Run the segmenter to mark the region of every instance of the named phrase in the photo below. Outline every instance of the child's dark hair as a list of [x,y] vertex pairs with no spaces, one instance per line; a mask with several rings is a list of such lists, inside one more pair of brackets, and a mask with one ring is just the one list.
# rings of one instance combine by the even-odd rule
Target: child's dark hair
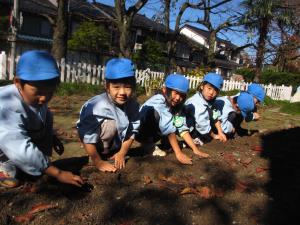
[[56,78],[46,80],[34,81],[20,79],[20,83],[22,87],[26,84],[31,84],[35,86],[40,86],[38,85],[47,86],[58,86],[60,83],[60,77],[54,77]]
[[[171,107],[171,111],[172,113],[176,113],[182,110],[182,109],[184,105],[185,100],[187,95],[185,95],[185,97],[180,104],[179,104],[175,106]],[[175,89],[167,88],[166,86],[166,95],[164,95],[167,101],[169,102],[171,99],[171,92]]]
[[202,81],[198,87],[197,86],[197,90],[201,92],[202,91],[201,87],[207,84],[211,85],[217,92],[221,91],[213,85],[206,81]]
[[113,79],[106,79],[106,84],[113,83],[113,84],[115,83],[119,83],[128,84],[132,86],[135,91],[136,87],[136,78],[134,77],[125,77],[127,78]]

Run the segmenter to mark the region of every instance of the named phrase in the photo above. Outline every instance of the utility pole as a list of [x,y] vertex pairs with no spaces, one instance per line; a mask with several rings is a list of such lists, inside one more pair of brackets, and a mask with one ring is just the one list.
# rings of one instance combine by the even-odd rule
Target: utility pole
[[20,22],[19,17],[19,0],[14,0],[13,10],[12,17],[12,33],[9,39],[9,40],[11,43],[10,60],[9,75],[9,79],[12,80],[14,76],[15,70],[15,65],[16,51],[16,47],[17,35]]

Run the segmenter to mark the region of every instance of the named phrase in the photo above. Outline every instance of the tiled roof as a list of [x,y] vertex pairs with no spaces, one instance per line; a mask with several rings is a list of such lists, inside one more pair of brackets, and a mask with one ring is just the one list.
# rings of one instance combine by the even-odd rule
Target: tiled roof
[[[51,4],[48,0],[20,0],[19,3],[19,10],[25,12],[36,13],[43,14],[54,15],[56,14],[56,10],[55,6]],[[0,0],[0,4],[4,4],[13,6],[13,0]]]
[[[204,30],[187,24],[188,25],[184,25],[181,29],[185,27],[202,36],[206,38],[207,40],[209,37],[209,31]],[[232,43],[231,42],[217,37],[217,42],[224,43],[229,47],[233,48],[237,48],[237,46]]]

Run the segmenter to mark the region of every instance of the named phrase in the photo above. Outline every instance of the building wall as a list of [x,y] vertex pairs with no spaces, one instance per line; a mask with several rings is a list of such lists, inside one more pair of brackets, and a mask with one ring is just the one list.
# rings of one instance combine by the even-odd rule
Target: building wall
[[208,48],[208,45],[205,39],[201,36],[197,34],[196,34],[189,29],[184,27],[180,32],[182,34],[196,42],[197,42],[202,45],[203,45]]

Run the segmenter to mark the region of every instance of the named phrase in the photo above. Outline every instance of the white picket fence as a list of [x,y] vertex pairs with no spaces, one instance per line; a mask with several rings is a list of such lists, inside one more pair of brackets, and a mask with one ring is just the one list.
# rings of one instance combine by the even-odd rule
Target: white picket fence
[[[66,63],[64,59],[58,64],[60,69],[61,73],[60,77],[62,82],[80,83],[87,83],[95,85],[103,83],[104,77],[105,66],[97,65],[92,65],[84,63]],[[270,97],[275,100],[291,100],[292,86],[278,86],[270,84],[268,85],[262,85],[266,91],[266,95]],[[142,86],[146,85],[147,81],[156,79],[163,80],[165,76],[163,72],[159,72],[151,71],[149,68],[145,70],[136,70],[136,77],[138,85]],[[4,51],[0,55],[0,79],[10,80],[14,77],[8,74],[9,60]],[[224,91],[237,90],[247,90],[247,88],[250,83],[227,80],[225,80],[222,90]],[[186,76],[190,82],[190,89],[196,89],[203,79],[199,77],[190,76]]]

